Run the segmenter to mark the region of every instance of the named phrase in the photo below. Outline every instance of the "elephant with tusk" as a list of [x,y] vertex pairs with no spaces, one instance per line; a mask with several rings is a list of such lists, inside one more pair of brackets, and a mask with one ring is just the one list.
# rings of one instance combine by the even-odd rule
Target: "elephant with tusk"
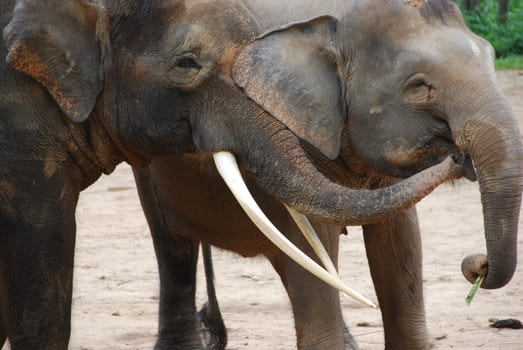
[[[262,142],[249,122],[239,125],[249,137],[242,143],[222,148],[239,156],[241,170],[261,207],[286,236],[310,256],[315,254],[298,230],[285,206],[310,218],[335,266],[338,234],[342,231],[341,224],[363,225],[367,254],[383,318],[386,349],[428,349],[430,345],[423,302],[420,237],[415,209],[394,210],[386,214],[382,209],[401,202],[405,191],[392,192],[411,181],[418,184],[429,176],[433,185],[439,182],[435,164],[443,165],[449,156],[461,165],[460,174],[472,181],[479,180],[483,209],[487,253],[466,257],[462,264],[463,273],[470,282],[484,275],[483,288],[500,288],[510,281],[516,267],[518,222],[523,186],[523,149],[517,123],[507,101],[497,84],[493,66],[494,53],[490,44],[470,32],[454,2],[443,0],[417,1],[290,1],[283,3],[259,0],[245,0],[244,4],[260,23],[263,33],[239,52],[232,65],[232,80],[254,101],[280,123],[271,132],[273,142]],[[161,279],[160,328],[157,349],[173,347],[200,348],[194,302],[194,272],[198,242],[204,242],[248,256],[265,255],[281,276],[293,306],[298,349],[353,349],[357,347],[343,325],[337,293],[303,271],[266,240],[246,217],[220,181],[211,157],[190,155],[155,159],[147,169],[135,171],[139,191],[155,244]],[[192,324],[193,337],[178,333],[179,322]],[[233,193],[246,191],[230,186]]]
[[[462,176],[465,167],[456,148],[441,153],[425,166],[433,166],[385,189],[365,190],[350,188],[325,175],[307,154],[317,149],[320,154],[316,158],[331,164],[340,151],[342,125],[346,124],[346,106],[339,103],[342,82],[329,73],[321,83],[336,92],[339,98],[326,100],[325,87],[309,90],[307,111],[283,111],[282,115],[252,96],[251,77],[263,72],[250,66],[251,49],[237,61],[238,56],[263,30],[248,2],[220,0],[0,0],[0,26],[3,40],[0,44],[0,178],[0,345],[8,339],[12,350],[39,349],[59,350],[67,348],[69,343],[75,236],[75,209],[80,192],[105,173],[111,173],[118,163],[125,161],[139,169],[164,156],[200,156],[225,151],[234,153],[244,170],[252,174],[263,190],[302,213],[331,222],[361,224],[394,214],[414,204],[441,182]],[[156,239],[162,282],[162,304],[182,315],[195,309],[187,302],[193,293],[191,269],[195,258],[192,249],[180,250],[187,242],[172,246],[178,237],[169,238],[164,241]],[[297,31],[321,45],[323,34],[333,38],[336,21],[332,18],[322,18],[296,26]],[[187,349],[195,345],[193,318],[180,324],[176,316],[161,323],[160,345],[170,328],[178,326],[190,345],[183,340],[175,346]],[[182,260],[178,276],[171,277],[170,262],[161,260],[164,247],[173,248],[169,253]],[[189,283],[178,300],[169,297],[178,277],[187,278]],[[317,274],[346,291],[337,277],[316,268]],[[170,169],[174,177],[192,168],[188,165],[183,169]],[[297,96],[289,95],[278,106],[283,108]],[[320,131],[311,134],[303,130]],[[288,71],[293,76],[299,72]]]

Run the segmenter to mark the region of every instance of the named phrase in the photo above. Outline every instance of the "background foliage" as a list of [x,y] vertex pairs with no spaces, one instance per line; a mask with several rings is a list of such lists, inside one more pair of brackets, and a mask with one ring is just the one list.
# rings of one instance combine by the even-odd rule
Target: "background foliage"
[[[523,0],[477,0],[473,1],[467,0],[459,0],[457,1],[461,8],[466,22],[470,29],[490,42],[494,47],[498,58],[504,58],[515,55],[523,55]],[[508,5],[506,14],[502,9],[500,12],[500,4],[502,8]]]

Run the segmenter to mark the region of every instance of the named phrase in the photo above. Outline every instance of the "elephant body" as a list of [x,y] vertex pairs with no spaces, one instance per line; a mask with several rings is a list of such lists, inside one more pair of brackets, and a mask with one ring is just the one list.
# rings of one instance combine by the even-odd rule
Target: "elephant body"
[[[288,127],[304,140],[308,158],[331,180],[352,188],[370,189],[386,186],[425,168],[449,154],[457,155],[465,165],[466,176],[471,180],[479,179],[485,208],[485,226],[487,241],[507,248],[511,257],[504,257],[505,251],[490,246],[488,257],[473,256],[464,260],[464,274],[470,280],[495,265],[503,272],[489,272],[491,276],[500,274],[482,287],[495,289],[506,283],[515,266],[515,244],[522,183],[522,151],[517,124],[494,78],[491,47],[467,29],[456,6],[449,1],[416,2],[412,1],[307,1],[278,3],[246,0],[245,5],[256,17],[264,32],[240,54],[233,69],[234,79],[252,99],[269,111],[285,120],[286,115],[309,107],[318,115],[343,113],[339,155],[332,164],[331,149],[310,137],[308,129],[294,123]],[[138,189],[155,245],[161,279],[160,322],[157,348],[202,348],[194,298],[194,279],[198,242],[214,245],[246,256],[265,255],[279,273],[293,307],[298,349],[356,349],[357,345],[346,329],[342,317],[337,293],[292,262],[259,233],[221,182],[209,156],[175,156],[155,159],[145,170],[134,170]],[[420,235],[415,208],[388,216],[383,215],[363,225],[367,255],[383,318],[386,349],[429,349],[431,341],[426,325],[423,296]],[[306,253],[313,254],[280,201],[263,189],[265,185],[251,175],[249,186],[273,222]],[[313,222],[333,259],[337,260],[338,236],[345,228],[319,219]],[[308,105],[309,79],[331,95],[321,112]],[[500,219],[512,222],[506,234],[512,238],[495,239],[493,228]],[[333,28],[323,22],[326,14],[337,17],[338,25],[329,41],[320,39]],[[493,198],[498,190],[502,193],[517,192],[507,208]],[[480,147],[483,140],[499,156],[500,163]],[[191,331],[180,332],[181,324],[190,325]],[[243,74],[245,64],[252,64],[249,74]],[[322,133],[321,126],[316,124],[312,132]],[[306,39],[304,33],[319,34]],[[337,102],[345,105],[337,110]]]

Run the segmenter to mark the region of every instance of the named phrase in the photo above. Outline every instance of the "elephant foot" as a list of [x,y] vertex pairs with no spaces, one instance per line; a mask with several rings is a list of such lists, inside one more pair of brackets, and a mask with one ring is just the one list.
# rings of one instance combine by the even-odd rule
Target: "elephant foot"
[[224,350],[226,346],[227,342],[227,335],[225,326],[221,317],[214,317],[209,310],[208,303],[205,303],[202,307],[198,314],[200,321],[202,336],[205,345],[207,350]]
[[360,349],[356,341],[352,335],[349,331],[347,326],[343,324],[343,330],[344,346],[344,350],[358,350]]
[[194,350],[205,350],[205,349],[199,342],[187,342],[181,343],[177,341],[165,340],[158,340],[154,347],[154,350],[169,350],[173,349]]

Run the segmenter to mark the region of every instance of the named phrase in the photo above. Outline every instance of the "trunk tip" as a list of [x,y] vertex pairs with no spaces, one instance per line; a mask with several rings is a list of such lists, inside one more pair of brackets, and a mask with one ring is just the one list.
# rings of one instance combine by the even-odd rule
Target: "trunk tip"
[[471,284],[474,284],[476,280],[479,276],[485,276],[484,280],[480,287],[484,289],[498,289],[508,284],[515,272],[515,263],[513,269],[509,266],[502,266],[501,269],[494,268],[489,264],[487,255],[483,254],[473,254],[475,255],[470,255],[464,258],[461,265],[461,269],[464,276]]

